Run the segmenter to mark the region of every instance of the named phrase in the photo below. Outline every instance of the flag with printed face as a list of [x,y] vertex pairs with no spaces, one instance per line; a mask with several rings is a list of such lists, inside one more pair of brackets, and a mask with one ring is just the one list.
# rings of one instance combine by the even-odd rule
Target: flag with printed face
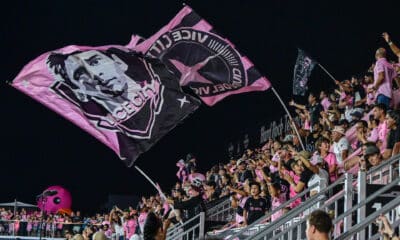
[[203,19],[189,7],[185,6],[170,22],[150,38],[139,44],[135,49],[143,53],[148,56],[159,58],[179,79],[180,86],[187,86],[209,106],[213,105],[227,96],[244,92],[259,91],[267,90],[270,86],[270,82],[257,70],[249,59],[241,54],[229,40],[218,34],[210,24]]
[[303,50],[299,49],[298,50],[298,55],[294,69],[293,88],[293,94],[295,95],[299,95],[304,96],[308,88],[307,84],[310,76],[313,69],[317,63],[317,62],[307,55]]
[[45,53],[26,65],[12,83],[12,86],[25,93],[86,131],[116,152],[126,165],[131,166],[140,154],[145,152],[163,136],[197,108],[200,103],[197,99],[183,93],[175,76],[157,59],[150,59],[126,47],[136,45],[138,38],[134,36],[130,44],[125,47],[116,45],[95,47],[68,46],[58,50]]

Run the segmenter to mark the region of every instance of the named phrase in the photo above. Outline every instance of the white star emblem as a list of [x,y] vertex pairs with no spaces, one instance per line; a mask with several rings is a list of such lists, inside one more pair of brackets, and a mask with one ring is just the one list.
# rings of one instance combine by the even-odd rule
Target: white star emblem
[[26,80],[23,80],[22,83],[22,84],[25,88],[29,88],[28,87],[30,83]]
[[186,98],[186,96],[182,97],[184,98],[179,98],[176,100],[180,102],[180,108],[182,108],[185,103],[190,103]]

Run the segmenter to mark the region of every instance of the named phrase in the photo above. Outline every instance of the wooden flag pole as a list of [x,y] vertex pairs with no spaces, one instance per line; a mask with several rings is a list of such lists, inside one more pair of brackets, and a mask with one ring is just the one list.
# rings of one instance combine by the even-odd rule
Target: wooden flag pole
[[305,148],[300,135],[297,128],[291,115],[286,106],[282,100],[280,96],[274,88],[272,85],[271,88],[274,93],[280,102],[284,109],[288,115],[289,118],[292,123],[293,126],[292,127],[295,131],[300,143],[303,150],[305,150]]

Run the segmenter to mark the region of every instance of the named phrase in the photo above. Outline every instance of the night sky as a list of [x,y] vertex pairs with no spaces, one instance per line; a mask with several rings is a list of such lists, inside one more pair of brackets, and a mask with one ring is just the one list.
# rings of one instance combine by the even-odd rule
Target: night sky
[[[182,1],[129,0],[123,1],[7,1],[8,7],[2,7],[1,22],[2,26],[1,45],[3,53],[0,92],[0,100],[2,133],[0,179],[1,185],[0,202],[13,201],[15,197],[20,201],[35,202],[35,197],[50,185],[62,185],[71,191],[73,198],[73,209],[94,210],[104,203],[108,194],[153,194],[155,189],[133,168],[127,168],[111,150],[71,123],[5,83],[12,80],[25,65],[42,53],[72,44],[96,46],[110,44],[126,45],[134,33],[148,38],[167,23],[182,7]],[[285,0],[263,1],[198,1],[186,1],[198,13],[235,44],[237,48],[251,59],[259,70],[268,77],[272,84],[286,102],[291,98],[291,80],[298,47],[307,51],[331,72],[337,79],[344,79],[354,74],[363,73],[374,60],[374,53],[377,47],[386,45],[381,37],[382,31],[388,31],[395,42],[400,43],[399,20],[400,1],[361,2],[353,5],[352,1],[291,1]],[[200,170],[208,169],[213,165],[227,160],[227,146],[231,141],[238,142],[246,133],[250,133],[250,145],[257,144],[260,126],[285,113],[271,91],[244,94],[229,97],[211,108],[204,105],[154,146],[150,151],[142,155],[136,163],[166,190],[177,180],[175,163],[189,152],[194,153],[197,157]],[[313,90],[333,88],[332,80],[317,67],[313,73],[310,85]]]

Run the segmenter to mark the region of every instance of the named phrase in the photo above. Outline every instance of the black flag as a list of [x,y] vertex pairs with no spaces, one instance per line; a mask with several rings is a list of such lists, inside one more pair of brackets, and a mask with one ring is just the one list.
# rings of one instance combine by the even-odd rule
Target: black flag
[[303,50],[299,49],[298,50],[298,55],[294,69],[293,88],[293,94],[295,95],[299,95],[304,96],[306,92],[308,89],[307,83],[312,71],[315,66],[317,62],[307,55]]

